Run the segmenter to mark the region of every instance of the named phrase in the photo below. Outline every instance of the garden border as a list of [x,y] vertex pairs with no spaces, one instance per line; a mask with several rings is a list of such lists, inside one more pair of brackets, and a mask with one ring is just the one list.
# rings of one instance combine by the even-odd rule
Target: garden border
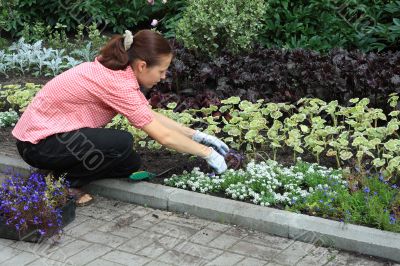
[[[400,262],[400,234],[357,225],[348,224],[321,218],[276,209],[204,194],[147,182],[135,182],[118,179],[105,179],[93,182],[85,187],[92,193],[123,201],[165,210],[191,214],[198,217],[218,222],[234,224],[280,236],[305,242],[334,247],[340,249],[378,257]],[[11,158],[5,155],[0,154],[0,171],[11,167],[23,174],[29,173],[31,167],[19,159]],[[214,203],[218,200],[218,204]]]

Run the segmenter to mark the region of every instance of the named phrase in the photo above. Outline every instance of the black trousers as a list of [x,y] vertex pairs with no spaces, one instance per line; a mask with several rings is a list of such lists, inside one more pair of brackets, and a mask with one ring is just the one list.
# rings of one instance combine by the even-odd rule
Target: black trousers
[[46,170],[51,170],[56,177],[66,173],[66,178],[70,183],[70,187],[79,187],[85,185],[94,180],[104,178],[123,178],[128,176],[140,168],[141,162],[139,154],[133,150],[133,138],[131,134],[125,131],[113,129],[95,128],[83,128],[78,130],[69,132],[52,135],[35,144],[29,142],[17,141],[17,147],[20,154],[24,161],[33,167]]

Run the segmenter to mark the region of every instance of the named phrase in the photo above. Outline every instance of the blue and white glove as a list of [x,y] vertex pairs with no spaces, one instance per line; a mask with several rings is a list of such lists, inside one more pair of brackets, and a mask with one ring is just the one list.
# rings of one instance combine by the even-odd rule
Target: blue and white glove
[[216,137],[207,134],[196,130],[197,131],[193,134],[192,139],[197,142],[213,148],[220,154],[223,156],[225,156],[229,150],[229,147],[222,141]]
[[204,157],[204,158],[211,168],[218,174],[220,174],[226,171],[227,169],[227,165],[224,158],[221,154],[217,152],[211,147],[212,151],[208,156]]

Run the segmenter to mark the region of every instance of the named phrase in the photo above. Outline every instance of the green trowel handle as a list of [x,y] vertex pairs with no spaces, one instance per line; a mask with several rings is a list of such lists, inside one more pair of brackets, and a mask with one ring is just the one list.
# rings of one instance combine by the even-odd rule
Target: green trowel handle
[[155,174],[145,171],[137,171],[139,172],[132,173],[129,177],[129,179],[134,180],[139,180],[150,179],[156,176]]

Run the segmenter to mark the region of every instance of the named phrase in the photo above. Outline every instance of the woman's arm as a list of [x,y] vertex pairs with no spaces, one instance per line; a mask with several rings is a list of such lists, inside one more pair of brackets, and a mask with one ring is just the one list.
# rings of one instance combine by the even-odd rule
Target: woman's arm
[[[205,158],[212,152],[212,149],[204,145],[198,143],[192,140],[189,131],[186,131],[186,129],[191,129],[183,126],[178,127],[179,124],[168,118],[163,121],[162,119],[163,123],[158,119],[154,119],[153,121],[146,125],[142,128],[150,137],[158,142],[162,145],[175,150],[179,152],[187,153]],[[184,130],[188,135],[184,135],[180,130]],[[173,121],[174,123],[169,122]],[[167,123],[167,125],[163,124]]]
[[169,118],[162,114],[158,113],[153,110],[152,111],[156,119],[163,125],[168,128],[172,130],[177,131],[183,135],[184,135],[189,138],[192,139],[193,134],[196,132],[195,130],[185,126]]

